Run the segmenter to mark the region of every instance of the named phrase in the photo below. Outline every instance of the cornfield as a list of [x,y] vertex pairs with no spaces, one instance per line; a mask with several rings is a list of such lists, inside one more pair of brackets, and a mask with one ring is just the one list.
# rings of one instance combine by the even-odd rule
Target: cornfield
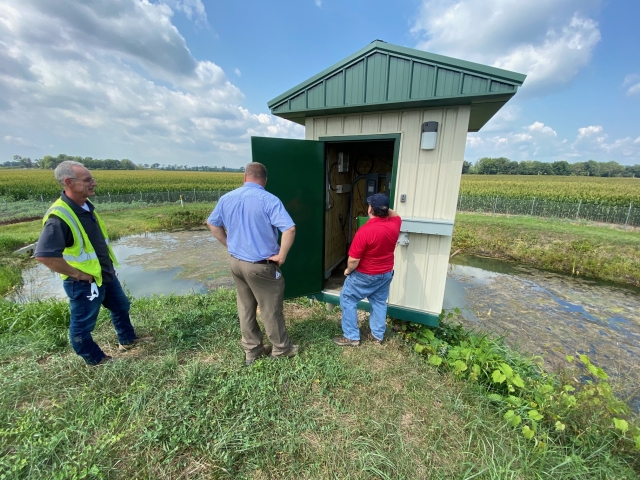
[[629,207],[630,203],[640,207],[640,179],[636,178],[575,177],[561,176],[474,175],[463,175],[460,190],[461,196],[499,198],[546,200],[565,203],[603,204]]
[[[116,195],[137,194],[149,192],[176,191],[212,191],[216,190],[229,191],[242,185],[243,173],[209,172],[144,171],[124,170],[120,171],[98,170],[92,172],[98,183],[96,190],[97,195]],[[8,169],[0,171],[0,197],[6,197],[12,200],[20,200],[33,199],[37,200],[54,198],[60,195],[61,188],[55,180],[51,170],[30,170]]]
[[626,205],[614,205],[577,202],[558,202],[550,200],[533,198],[529,199],[502,197],[498,196],[488,197],[462,195],[458,196],[457,212],[469,212],[499,214],[529,216],[549,218],[562,218],[576,221],[581,220],[629,226],[640,226],[640,207],[634,207],[633,202]]

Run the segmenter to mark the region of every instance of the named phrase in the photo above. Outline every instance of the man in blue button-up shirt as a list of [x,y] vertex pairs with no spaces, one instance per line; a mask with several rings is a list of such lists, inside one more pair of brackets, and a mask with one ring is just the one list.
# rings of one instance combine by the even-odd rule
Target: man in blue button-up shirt
[[[206,222],[214,236],[229,249],[232,276],[237,290],[237,302],[243,346],[245,353],[245,364],[250,365],[260,356],[269,355],[274,358],[295,356],[299,345],[292,345],[286,331],[283,310],[284,279],[279,267],[284,264],[295,237],[295,224],[279,199],[265,190],[267,171],[263,164],[255,162],[247,165],[244,176],[244,186],[222,196]],[[256,319],[256,311],[258,304],[267,336],[273,346],[263,344],[263,335]],[[281,245],[278,245],[278,229],[282,234]]]

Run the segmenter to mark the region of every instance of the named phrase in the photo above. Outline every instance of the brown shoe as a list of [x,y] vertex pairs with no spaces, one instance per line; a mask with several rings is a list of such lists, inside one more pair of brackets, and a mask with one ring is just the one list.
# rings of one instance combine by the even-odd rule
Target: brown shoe
[[272,350],[272,346],[270,345],[265,345],[264,344],[263,349],[259,355],[256,358],[252,359],[246,359],[245,362],[245,366],[249,366],[251,365],[257,360],[262,357],[268,356],[270,355]]
[[142,343],[150,343],[154,341],[153,337],[148,336],[150,337],[138,337],[134,339],[131,343],[124,345],[123,344],[119,344],[118,349],[120,351],[126,351],[130,350],[138,345]]
[[276,356],[275,357],[272,353],[270,356],[271,359],[287,358],[294,357],[299,351],[299,345],[292,345],[290,349],[287,351],[283,353]]
[[369,333],[367,336],[367,340],[377,345],[382,345],[383,341],[372,335],[374,334]]
[[336,345],[341,346],[359,346],[360,344],[360,340],[352,340],[347,338],[343,336],[338,336],[333,339],[333,341]]

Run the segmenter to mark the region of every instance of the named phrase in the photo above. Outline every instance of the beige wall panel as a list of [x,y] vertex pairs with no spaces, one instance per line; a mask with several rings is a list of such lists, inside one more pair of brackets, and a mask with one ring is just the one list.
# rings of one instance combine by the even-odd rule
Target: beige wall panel
[[308,116],[305,120],[305,140],[312,140],[315,138],[314,131],[315,119]]
[[352,116],[348,116],[344,118],[344,134],[350,135],[357,134],[361,133],[361,125],[362,117],[359,115]]
[[399,131],[400,127],[400,120],[401,112],[394,112],[392,113],[386,113],[381,115],[380,130],[381,133],[394,133]]
[[322,117],[318,118],[313,118],[313,137],[310,139],[317,140],[321,136],[326,135],[327,128],[326,124],[327,120],[326,117]]
[[462,169],[470,111],[470,107],[460,107],[456,112],[452,109],[446,110],[445,126],[448,130],[445,140],[444,151],[442,158],[442,163],[446,168],[441,169],[438,183],[439,195],[436,202],[434,218],[441,219],[455,219],[457,201],[461,179],[460,173]]
[[380,130],[380,114],[368,114],[366,115],[362,115],[362,133],[378,133]]
[[[412,217],[410,206],[417,186],[418,156],[420,140],[420,131],[416,126],[421,124],[421,111],[408,111],[403,113],[401,127],[402,135],[399,156],[400,160],[398,165],[394,203],[394,207],[401,217]],[[404,203],[400,203],[400,194],[407,194],[409,201]]]
[[448,263],[451,245],[451,237],[414,234],[410,234],[410,245],[404,247],[396,246],[395,261],[395,272],[390,291],[389,304],[407,307],[428,312],[437,315],[441,312],[447,273]]
[[337,117],[327,117],[327,135],[338,135],[343,134],[343,119],[342,115]]

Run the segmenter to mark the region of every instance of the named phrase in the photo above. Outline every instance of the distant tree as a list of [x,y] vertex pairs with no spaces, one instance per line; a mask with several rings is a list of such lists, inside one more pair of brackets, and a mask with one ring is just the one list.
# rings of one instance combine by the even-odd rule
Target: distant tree
[[590,161],[585,162],[585,169],[587,173],[588,176],[600,176],[600,166],[597,161],[592,160],[588,160]]
[[571,175],[571,168],[569,163],[565,161],[556,161],[551,164],[551,168],[552,170],[554,175],[559,175],[566,176]]
[[476,162],[474,169],[477,174],[482,174],[489,175],[502,173],[506,173],[510,160],[506,158],[502,157],[497,158],[487,157],[483,157]]
[[607,177],[621,177],[625,171],[625,168],[617,162],[613,161],[607,162],[600,162],[600,176]]
[[[462,174],[467,174],[472,166],[471,162],[464,160],[463,163],[462,170]],[[242,168],[244,172],[244,167],[242,167]]]

